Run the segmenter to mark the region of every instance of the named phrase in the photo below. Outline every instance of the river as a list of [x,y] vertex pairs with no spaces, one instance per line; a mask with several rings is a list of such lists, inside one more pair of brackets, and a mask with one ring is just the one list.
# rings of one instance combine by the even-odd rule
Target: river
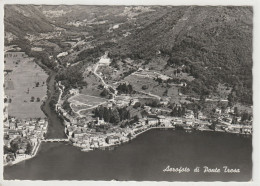
[[50,108],[49,104],[51,100],[52,95],[54,95],[55,91],[55,77],[56,73],[53,71],[49,73],[49,77],[47,81],[48,95],[47,99],[43,105],[42,108],[43,112],[44,112],[48,119],[48,129],[47,133],[46,138],[66,138],[66,136],[64,132],[64,126],[61,120],[58,116],[55,111],[54,111]]
[[[144,180],[157,181],[248,181],[252,178],[252,141],[251,137],[245,137],[227,133],[205,132],[195,131],[191,133],[187,133],[179,130],[165,130],[153,129],[139,136],[131,142],[121,145],[114,150],[96,150],[89,152],[83,152],[67,143],[42,143],[37,156],[31,159],[9,167],[4,168],[4,179],[39,180],[110,180],[114,179],[119,180],[135,180],[140,181]],[[175,168],[182,166],[190,168],[191,172],[187,173],[162,172],[168,166]],[[207,166],[210,168],[220,168],[222,173],[203,173],[203,166]],[[234,169],[240,169],[240,173],[223,173],[222,166],[227,166]],[[199,173],[194,173],[193,171],[198,165],[201,169]]]

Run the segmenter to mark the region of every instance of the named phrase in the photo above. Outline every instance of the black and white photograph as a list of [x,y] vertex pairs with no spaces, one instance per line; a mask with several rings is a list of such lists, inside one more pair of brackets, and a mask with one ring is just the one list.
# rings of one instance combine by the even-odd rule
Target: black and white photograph
[[3,180],[34,180],[51,181],[55,180],[102,181],[123,181],[212,182],[251,182],[253,177],[253,149],[252,136],[254,132],[253,122],[254,118],[253,85],[253,29],[254,7],[250,5],[140,5],[129,5],[41,4],[26,4],[4,4],[3,22],[4,26],[3,71],[3,127]]

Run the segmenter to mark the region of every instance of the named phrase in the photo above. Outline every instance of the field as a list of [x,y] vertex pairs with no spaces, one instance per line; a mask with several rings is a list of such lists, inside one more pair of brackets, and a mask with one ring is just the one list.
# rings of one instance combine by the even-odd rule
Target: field
[[42,111],[40,107],[41,106],[47,91],[46,80],[48,76],[33,60],[29,58],[5,58],[5,69],[9,69],[13,70],[6,75],[4,80],[5,84],[4,91],[5,89],[5,94],[8,98],[8,115],[16,117],[21,119],[23,118],[27,118],[46,117]]
[[70,105],[72,109],[75,113],[78,113],[83,110],[87,110],[95,107],[104,103],[106,103],[107,100],[102,98],[88,95],[80,94],[76,95],[75,95],[68,99],[68,100],[71,104]]

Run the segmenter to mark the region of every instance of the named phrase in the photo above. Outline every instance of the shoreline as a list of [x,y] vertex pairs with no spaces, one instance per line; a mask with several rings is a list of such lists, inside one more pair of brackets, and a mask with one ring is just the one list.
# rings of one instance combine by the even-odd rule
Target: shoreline
[[[45,138],[48,138],[49,125],[50,120],[48,112],[47,112],[45,107],[51,107],[48,105],[49,100],[52,96],[53,93],[51,92],[52,90],[51,86],[56,86],[55,85],[55,81],[51,78],[55,78],[56,72],[48,68],[43,64],[39,61],[35,62],[49,75],[46,81],[47,87],[47,94],[46,98],[40,108],[42,108],[41,109],[48,119],[48,123],[47,127],[46,136]],[[86,152],[97,149],[108,149],[129,142],[137,137],[142,134],[152,129],[165,129],[163,130],[175,129],[175,126],[166,126],[168,127],[162,126],[152,126],[139,130],[143,130],[141,132],[135,133],[130,137],[128,139],[117,142],[118,143],[108,144],[108,143],[103,146],[99,146],[94,148],[85,149],[81,147],[75,146],[73,142],[71,145],[77,147],[81,149],[81,151]],[[42,140],[39,140],[32,150],[32,154],[31,155],[27,155],[26,154],[24,158],[21,157],[17,160],[4,164],[4,166],[11,166],[32,158],[36,156],[40,147]],[[233,133],[235,132],[227,131],[219,131],[211,129],[201,128],[194,129],[196,128],[187,129],[183,128],[179,130],[181,130],[188,131],[186,132],[199,131],[223,132],[226,133]],[[58,104],[63,92],[59,86],[58,85],[59,90],[59,94],[57,102],[55,105],[57,108],[57,104]],[[64,133],[66,137],[69,141],[71,140],[69,136],[64,132]],[[53,110],[50,108],[56,114],[59,118],[59,116],[56,110]],[[54,81],[54,85],[50,84],[51,81]],[[245,134],[240,134],[239,132],[239,135],[247,135]]]
[[42,141],[40,140],[36,145],[32,151],[33,152],[32,155],[26,155],[25,158],[12,161],[13,162],[9,163],[4,164],[4,168],[6,166],[12,166],[19,163],[30,159],[36,156],[40,147]]
[[[148,131],[155,129],[164,129],[166,130],[175,129],[175,127],[163,127],[157,126],[159,127],[152,127],[148,128],[141,132],[136,134],[130,139],[126,141],[121,142],[117,144],[108,144],[105,146],[100,147],[92,148],[88,150],[84,150],[83,148],[79,147],[73,145],[73,142],[71,145],[76,148],[78,148],[83,152],[87,152],[98,149],[99,150],[110,150],[109,148],[117,147],[125,143],[127,143],[136,138],[140,135]],[[36,156],[41,145],[42,141],[41,139],[37,144],[36,146],[33,150],[33,154],[31,155],[27,155],[24,159],[20,159],[16,161],[16,160],[11,163],[4,164],[4,168],[6,166],[12,166],[21,162],[24,161],[28,160]],[[228,132],[224,131],[225,132],[220,131],[208,130],[196,130],[192,129],[191,132],[193,131],[197,131],[206,132],[204,131],[213,132],[217,132],[232,134],[237,134],[243,136],[250,136],[252,135],[241,134]],[[185,131],[185,129],[181,129],[180,131]],[[54,143],[58,143],[56,142],[51,142]],[[69,137],[68,139],[70,140]]]

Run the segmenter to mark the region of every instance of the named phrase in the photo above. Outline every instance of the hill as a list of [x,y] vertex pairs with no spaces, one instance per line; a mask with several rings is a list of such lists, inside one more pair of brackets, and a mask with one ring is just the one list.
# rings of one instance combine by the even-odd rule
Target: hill
[[[227,88],[232,88],[230,99],[250,104],[252,103],[252,30],[253,25],[252,18],[253,12],[252,7],[208,7],[190,6],[188,7],[176,7],[168,8],[166,13],[158,17],[154,17],[150,24],[139,30],[137,30],[132,34],[119,42],[111,51],[116,56],[138,58],[149,60],[155,56],[157,51],[160,51],[162,55],[167,55],[169,58],[167,66],[175,67],[184,65],[189,66],[190,72],[196,79],[192,82],[184,89],[184,93],[195,92],[201,95],[209,95],[215,91],[218,83],[226,84]],[[155,13],[151,12],[151,16]]]
[[[195,79],[188,83],[187,86],[182,88],[182,93],[196,95],[202,97],[211,97],[220,85],[230,91],[229,98],[230,103],[240,102],[251,105],[252,103],[252,45],[253,11],[252,7],[218,6],[119,6],[73,6],[59,5],[61,6],[5,5],[5,31],[10,32],[21,38],[28,33],[39,33],[52,31],[56,27],[62,27],[65,31],[54,40],[49,40],[49,42],[53,42],[62,48],[66,40],[74,40],[80,38],[85,44],[72,50],[70,55],[61,62],[65,65],[68,57],[76,62],[83,60],[86,62],[97,60],[105,51],[109,51],[109,57],[114,61],[119,61],[130,57],[135,63],[139,60],[147,64],[151,63],[157,59],[158,55],[167,60],[163,66],[168,71],[174,71],[177,67],[189,75],[193,76]],[[86,43],[90,46],[85,48]]]
[[43,15],[41,11],[38,10],[36,6],[30,5],[5,5],[4,8],[5,13],[4,16],[5,28],[5,32],[9,32],[20,38],[24,36],[25,36],[25,34],[35,33],[48,32],[53,31],[53,27],[50,21]]

